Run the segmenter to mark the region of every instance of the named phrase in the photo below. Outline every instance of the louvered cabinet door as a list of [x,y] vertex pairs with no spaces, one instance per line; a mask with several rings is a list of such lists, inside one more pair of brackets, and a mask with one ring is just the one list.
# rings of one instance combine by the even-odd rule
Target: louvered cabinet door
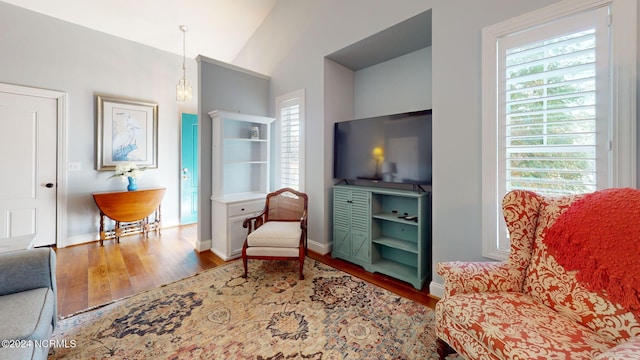
[[370,260],[371,249],[370,234],[371,217],[370,210],[370,193],[366,191],[362,191],[338,188],[334,188],[333,197],[333,246],[332,257],[337,257],[363,265],[367,264]]
[[350,230],[351,234],[350,242],[351,248],[350,258],[361,264],[369,264],[371,256],[371,244],[370,240],[371,226],[371,207],[370,203],[371,197],[371,193],[367,191],[359,191],[355,190],[351,192],[351,226]]
[[351,207],[350,202],[350,192],[342,189],[336,189],[333,193],[333,246],[332,255],[334,258],[338,257],[344,259],[349,259],[350,249],[350,243],[349,239],[350,235],[350,211]]

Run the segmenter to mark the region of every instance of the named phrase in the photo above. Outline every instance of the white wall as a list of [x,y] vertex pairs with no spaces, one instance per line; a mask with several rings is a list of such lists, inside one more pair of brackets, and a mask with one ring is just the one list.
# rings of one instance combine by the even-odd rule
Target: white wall
[[[197,107],[196,101],[182,108],[175,101],[175,87],[181,75],[182,57],[32,12],[0,1],[0,82],[63,91],[68,94],[68,144],[60,144],[67,147],[68,162],[79,162],[82,170],[68,173],[68,210],[66,239],[68,244],[98,240],[99,213],[90,193],[111,190],[123,190],[126,185],[115,179],[108,179],[112,172],[99,172],[95,170],[95,97],[98,93],[158,102],[159,120],[158,169],[148,170],[139,182],[140,188],[160,186],[168,188],[162,206],[163,226],[169,226],[179,224],[179,174],[180,112],[196,113]],[[196,63],[192,60],[187,61],[187,77],[194,87],[194,97],[197,97]],[[181,35],[178,31],[174,40],[181,41]]]
[[401,7],[396,1],[385,0],[372,2],[367,0],[330,0],[314,1],[280,0],[233,63],[270,76],[270,111],[273,116],[275,97],[302,88],[306,88],[306,133],[306,189],[309,196],[309,239],[322,244],[329,244],[329,200],[332,181],[332,127],[335,120],[334,115],[347,115],[345,111],[339,113],[325,114],[324,96],[325,92],[325,56],[389,27],[428,9],[428,2],[421,0],[403,0]]
[[331,177],[331,133],[327,129],[335,120],[330,112],[325,113],[324,68],[323,57],[432,7],[432,89],[434,149],[433,154],[433,263],[449,260],[486,260],[481,255],[481,96],[481,29],[485,26],[552,4],[557,0],[487,0],[478,2],[462,0],[439,1],[431,0],[403,0],[400,6],[397,0],[335,0],[313,1],[281,0],[233,63],[271,76],[270,98],[300,88],[307,88],[307,190],[310,195],[310,238],[328,243],[331,239],[328,226]]
[[362,118],[428,109],[432,107],[431,87],[432,83],[431,62],[431,46],[360,70],[355,72],[355,87],[354,91],[355,99],[355,118]]
[[[332,121],[325,121],[324,131],[321,136],[325,140],[322,155],[323,162],[313,169],[308,164],[306,177],[323,175],[323,184],[330,184],[333,180],[333,136],[334,130],[333,123],[341,120],[354,118],[355,95],[354,94],[355,72],[329,59],[324,60],[324,117]],[[332,197],[327,188],[322,196],[315,198],[318,203],[315,208],[325,212],[318,215],[311,213],[315,229],[326,229],[326,233],[320,230],[314,231],[309,237],[309,247],[313,250],[323,254],[331,252],[331,243],[324,236],[332,236],[327,232],[331,229],[332,213],[326,209],[332,209]],[[315,141],[309,138],[315,137],[307,131],[306,142]]]

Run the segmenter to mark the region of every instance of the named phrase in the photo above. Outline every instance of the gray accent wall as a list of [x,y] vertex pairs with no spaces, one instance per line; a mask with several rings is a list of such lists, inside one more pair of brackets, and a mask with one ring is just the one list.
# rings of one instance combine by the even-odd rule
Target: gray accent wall
[[269,77],[252,71],[202,56],[198,56],[196,60],[198,64],[199,84],[199,140],[200,155],[199,160],[199,178],[198,240],[195,248],[200,252],[211,248],[211,207],[212,183],[217,178],[217,174],[212,174],[212,124],[208,112],[215,110],[221,110],[261,116],[268,116],[269,86]]

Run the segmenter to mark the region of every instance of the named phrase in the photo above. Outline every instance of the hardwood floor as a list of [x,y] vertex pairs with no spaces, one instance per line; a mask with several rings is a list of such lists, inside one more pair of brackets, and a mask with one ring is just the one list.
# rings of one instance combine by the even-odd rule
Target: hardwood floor
[[427,281],[422,290],[417,290],[410,284],[382,274],[376,273],[370,273],[364,270],[362,267],[340,259],[333,259],[330,254],[322,255],[309,251],[309,257],[316,259],[336,268],[395,293],[401,296],[423,304],[433,309],[439,298],[429,295],[429,285]]
[[[105,241],[104,246],[100,246],[98,241],[91,243],[56,249],[57,258],[58,316],[67,316],[76,312],[154,288],[226,263],[210,251],[198,253],[194,250],[197,227],[194,225],[162,229],[162,235],[150,234],[148,238],[136,235],[123,237],[118,245],[115,241]],[[322,255],[309,251],[310,257],[418,302],[433,308],[437,300],[428,294],[428,284],[423,291],[417,291],[409,284],[381,275],[368,273],[360,267],[338,259],[333,259],[328,255]]]
[[210,251],[198,253],[193,248],[197,237],[195,224],[187,226],[162,229],[162,235],[150,234],[148,238],[136,235],[123,237],[119,244],[112,240],[105,241],[103,248],[96,242],[64,248],[56,249],[57,260],[58,310],[60,316],[66,316],[78,311],[150,289],[184,278],[225,263],[225,262]]

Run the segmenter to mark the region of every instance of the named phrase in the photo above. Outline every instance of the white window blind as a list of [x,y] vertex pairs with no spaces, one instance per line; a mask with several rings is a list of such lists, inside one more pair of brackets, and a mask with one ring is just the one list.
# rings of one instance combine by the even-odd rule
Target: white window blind
[[632,119],[636,119],[635,84],[625,80],[636,75],[637,3],[621,0],[565,0],[539,10],[483,29],[483,99],[482,192],[483,256],[504,260],[509,254],[509,240],[501,209],[502,198],[509,191],[517,189],[529,190],[546,195],[558,195],[584,193],[615,186],[635,186],[635,125]]
[[280,187],[289,187],[301,191],[303,190],[303,180],[304,168],[303,164],[304,154],[304,136],[303,131],[304,109],[304,91],[298,91],[293,93],[281,96],[276,100],[278,112],[279,129],[278,148],[279,157],[278,168],[278,177],[277,182]]
[[[606,98],[596,101],[596,59],[608,63],[608,44],[599,47],[604,52],[596,56],[596,26],[590,23],[586,29],[506,49],[504,59],[504,100],[502,104],[504,113],[505,160],[501,172],[504,176],[505,192],[515,189],[526,189],[545,194],[570,194],[590,192],[608,186],[608,172],[597,173],[597,162],[601,169],[608,169],[609,117],[609,102]],[[608,76],[600,73],[600,80],[606,83]],[[597,107],[605,108],[598,117]],[[608,41],[608,36],[601,36],[602,41]],[[598,152],[598,143],[603,145]],[[601,87],[607,88],[605,83]]]

